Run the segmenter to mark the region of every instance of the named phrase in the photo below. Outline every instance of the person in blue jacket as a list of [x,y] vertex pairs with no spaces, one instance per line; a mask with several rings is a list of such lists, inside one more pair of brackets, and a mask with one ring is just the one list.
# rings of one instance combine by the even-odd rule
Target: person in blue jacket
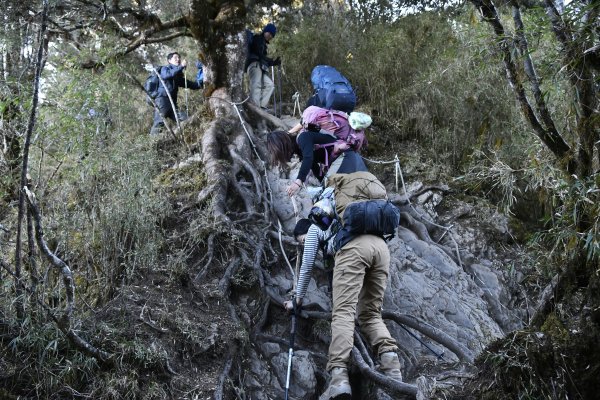
[[[150,133],[157,134],[164,125],[164,120],[168,118],[176,122],[176,111],[180,121],[188,117],[179,112],[177,102],[178,92],[178,88],[185,87],[193,90],[197,90],[201,87],[197,82],[186,79],[184,73],[187,63],[185,59],[182,60],[178,52],[168,53],[167,59],[169,64],[160,68],[160,76],[164,84],[160,83],[157,96],[155,100],[156,107],[155,107],[153,124]],[[169,95],[173,101],[175,108],[172,107]]]

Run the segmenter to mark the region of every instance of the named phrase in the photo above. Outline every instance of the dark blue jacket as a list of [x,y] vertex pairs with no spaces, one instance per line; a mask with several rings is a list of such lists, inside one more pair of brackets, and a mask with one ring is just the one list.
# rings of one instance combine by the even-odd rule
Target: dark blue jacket
[[[186,80],[183,72],[184,70],[184,66],[169,64],[162,67],[160,72],[160,76],[166,85],[166,91],[162,83],[159,86],[157,97],[168,97],[166,92],[168,90],[176,107],[177,105],[177,96],[179,87],[186,87]],[[200,87],[197,82],[193,81],[187,80],[187,88],[195,90],[199,89]]]
[[250,64],[255,61],[259,61],[261,67],[265,69],[268,67],[273,66],[273,59],[267,57],[267,50],[268,42],[265,40],[264,33],[256,33],[253,37],[251,45],[249,51],[249,55],[246,64],[246,70]]

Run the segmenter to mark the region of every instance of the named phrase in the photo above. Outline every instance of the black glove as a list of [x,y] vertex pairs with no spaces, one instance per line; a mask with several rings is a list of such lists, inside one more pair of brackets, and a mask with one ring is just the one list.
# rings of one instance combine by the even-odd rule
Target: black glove
[[273,62],[273,66],[277,66],[281,65],[281,61],[280,57],[277,57]]
[[321,131],[321,129],[320,125],[312,123],[308,123],[306,129],[307,131],[316,132],[318,132],[317,133]]

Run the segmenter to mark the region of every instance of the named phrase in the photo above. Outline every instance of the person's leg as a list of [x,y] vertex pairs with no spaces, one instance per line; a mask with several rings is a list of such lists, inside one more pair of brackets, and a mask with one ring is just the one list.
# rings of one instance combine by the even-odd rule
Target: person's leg
[[251,101],[258,106],[260,106],[261,98],[262,76],[263,74],[259,64],[259,62],[253,62],[248,66],[249,93]]
[[333,305],[331,329],[332,333],[332,339],[329,349],[329,358],[326,370],[331,370],[336,367],[347,367],[353,345],[356,307],[363,282],[364,275],[369,260],[364,257],[361,246],[362,242],[358,237],[351,241],[335,254],[335,265],[333,273]]
[[332,377],[328,387],[322,395],[319,400],[340,399],[350,399],[352,392],[349,380],[347,368],[353,344],[354,328],[355,324],[354,320],[357,303],[363,280],[367,260],[362,257],[359,242],[351,241],[335,255],[335,266],[333,272],[333,305],[331,331],[332,339],[329,349],[329,357],[327,368]]
[[402,380],[402,375],[400,369],[400,363],[396,353],[397,349],[396,342],[391,336],[381,316],[381,310],[389,272],[390,256],[388,247],[384,240],[379,237],[371,235],[365,235],[361,237],[364,241],[363,246],[365,254],[371,257],[372,262],[365,274],[364,284],[359,297],[357,308],[358,318],[361,331],[380,360],[379,370],[391,379]]
[[153,123],[150,132],[151,135],[155,135],[158,134],[164,125],[163,119],[158,108],[156,107],[154,108]]
[[175,120],[175,118],[171,104],[169,98],[165,96],[160,96],[155,99],[155,105],[154,118],[153,125],[151,130],[151,134],[157,134],[164,127],[166,118],[170,118],[171,120]]
[[262,87],[260,100],[261,104],[260,103],[261,107],[266,108],[268,107],[269,102],[274,90],[274,84],[272,80],[269,76],[267,72],[263,72],[262,77]]
[[364,235],[359,238],[366,257],[372,260],[366,271],[365,275],[363,288],[360,294],[357,307],[358,320],[360,325],[361,331],[374,350],[376,350],[378,355],[382,353],[397,350],[396,342],[391,336],[381,316],[381,312],[385,290],[389,273],[390,255],[387,245],[383,239],[377,236],[371,235]]

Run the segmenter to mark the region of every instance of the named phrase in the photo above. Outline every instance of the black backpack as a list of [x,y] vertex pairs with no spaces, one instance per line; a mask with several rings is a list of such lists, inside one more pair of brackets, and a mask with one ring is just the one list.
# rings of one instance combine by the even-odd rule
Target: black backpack
[[246,71],[250,63],[250,54],[251,54],[254,35],[253,31],[247,28],[245,31],[247,46],[247,51],[245,65],[244,71]]
[[356,236],[364,234],[371,234],[382,237],[386,240],[393,238],[400,221],[400,210],[388,200],[384,199],[377,199],[375,200],[360,201],[349,203],[344,212],[344,225],[342,229],[338,231],[334,239],[334,248],[336,251],[343,247]]
[[148,104],[152,105],[152,100],[156,98],[158,94],[158,91],[160,87],[161,83],[157,73],[160,74],[162,66],[153,66],[153,70],[152,70],[144,83],[144,89],[147,95],[146,100]]

